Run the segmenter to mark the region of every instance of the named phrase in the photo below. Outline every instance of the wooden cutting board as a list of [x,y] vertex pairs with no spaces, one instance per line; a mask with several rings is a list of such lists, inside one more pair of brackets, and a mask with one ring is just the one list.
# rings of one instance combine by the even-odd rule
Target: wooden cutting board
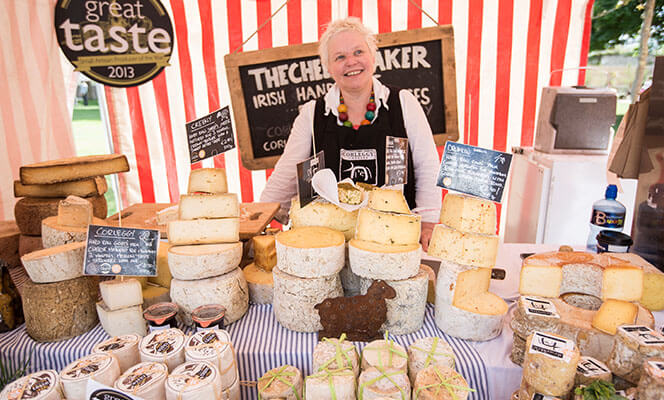
[[[240,240],[246,240],[261,233],[270,222],[280,207],[279,203],[240,203]],[[167,203],[139,203],[126,208],[120,213],[121,217],[121,226],[126,227],[160,230],[161,234],[161,238],[167,238],[167,225],[159,225],[157,222],[157,212],[161,210],[176,205]],[[118,226],[120,217],[119,214],[115,214],[105,219],[109,224],[114,226]]]

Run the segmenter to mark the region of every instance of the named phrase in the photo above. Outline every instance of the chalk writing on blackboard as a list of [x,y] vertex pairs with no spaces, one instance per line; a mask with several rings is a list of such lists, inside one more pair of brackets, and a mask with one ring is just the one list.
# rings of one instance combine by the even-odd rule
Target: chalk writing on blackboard
[[234,148],[235,145],[229,107],[226,106],[203,117],[187,123],[186,128],[190,154],[191,163],[198,162],[210,157],[216,156]]
[[84,274],[91,275],[156,276],[156,260],[160,234],[159,230],[116,227],[111,226],[89,225],[88,230],[84,267]]

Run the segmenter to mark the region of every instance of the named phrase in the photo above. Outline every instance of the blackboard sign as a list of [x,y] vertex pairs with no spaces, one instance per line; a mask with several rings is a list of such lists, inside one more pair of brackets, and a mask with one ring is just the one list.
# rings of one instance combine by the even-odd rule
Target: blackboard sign
[[407,155],[408,147],[408,139],[399,137],[387,136],[386,139],[385,172],[385,180],[386,184],[392,186],[392,185],[407,184],[407,173],[408,159]]
[[161,232],[155,230],[94,225],[89,225],[87,239],[84,266],[84,275],[97,275],[112,276],[116,275],[129,276],[156,276],[156,266],[157,250]]
[[226,106],[203,117],[190,122],[186,123],[186,129],[190,153],[190,159],[192,164],[201,160],[218,155],[234,148],[235,146],[229,108],[230,107]]
[[[225,60],[241,156],[244,166],[250,169],[272,168],[284,150],[292,124],[298,113],[299,107],[307,102],[324,96],[334,82],[325,71],[317,54],[317,43],[299,45],[226,55]],[[411,91],[421,104],[431,126],[437,145],[442,145],[447,139],[458,140],[453,32],[451,26],[444,26],[376,35],[380,45],[376,57],[376,76],[384,83]]]
[[441,187],[487,199],[496,202],[501,202],[503,191],[507,178],[512,158],[511,154],[486,149],[459,143],[447,142],[445,147],[437,180],[437,185]]
[[312,178],[317,171],[325,168],[324,154],[323,150],[315,155],[297,164],[296,167],[297,180],[298,186],[297,186],[300,208],[302,208],[309,204],[314,198],[319,196],[315,192],[312,185]]

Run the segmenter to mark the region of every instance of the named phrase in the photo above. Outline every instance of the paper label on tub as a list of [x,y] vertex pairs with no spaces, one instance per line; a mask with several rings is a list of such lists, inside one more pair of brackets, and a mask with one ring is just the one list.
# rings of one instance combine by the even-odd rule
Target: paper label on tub
[[91,379],[88,379],[86,390],[86,399],[89,400],[144,400],[143,398],[123,392],[108,386],[102,384]]

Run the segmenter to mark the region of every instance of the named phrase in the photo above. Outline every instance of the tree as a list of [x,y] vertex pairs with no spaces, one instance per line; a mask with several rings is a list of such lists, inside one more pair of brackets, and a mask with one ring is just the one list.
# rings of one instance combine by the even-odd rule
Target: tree
[[[595,0],[593,10],[592,33],[590,43],[590,51],[607,49],[634,39],[639,36],[643,21],[641,16],[645,8],[646,0]],[[656,0],[651,28],[651,39],[659,43],[664,43],[664,0]]]

